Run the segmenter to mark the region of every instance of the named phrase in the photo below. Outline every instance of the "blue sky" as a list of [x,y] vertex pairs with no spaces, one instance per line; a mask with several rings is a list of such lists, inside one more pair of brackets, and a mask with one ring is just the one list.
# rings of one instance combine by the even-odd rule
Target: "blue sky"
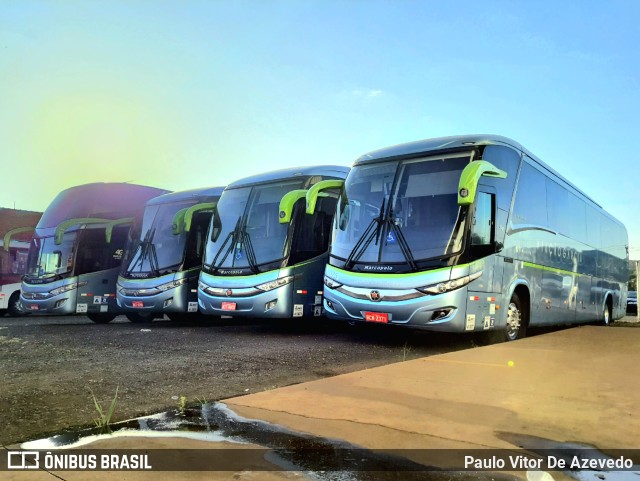
[[0,160],[4,182],[0,194],[0,206],[43,210],[60,189],[92,181],[129,181],[176,190],[225,183],[261,171],[304,164],[329,163],[348,165],[359,155],[384,146],[438,136],[471,133],[494,133],[514,138],[569,179],[626,224],[630,234],[632,258],[640,258],[640,229],[637,212],[638,170],[636,141],[640,128],[640,52],[636,21],[640,16],[640,2],[632,1],[309,1],[57,1],[3,0],[0,5]]

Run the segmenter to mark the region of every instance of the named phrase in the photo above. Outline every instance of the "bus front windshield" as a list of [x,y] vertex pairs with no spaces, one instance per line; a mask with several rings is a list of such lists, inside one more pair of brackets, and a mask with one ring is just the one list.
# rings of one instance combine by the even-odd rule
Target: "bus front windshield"
[[287,239],[289,224],[280,224],[279,219],[279,202],[286,193],[302,187],[301,181],[290,181],[225,190],[220,199],[212,221],[204,261],[205,268],[210,271],[222,268],[249,269],[254,272],[262,271],[262,266],[282,261],[287,255],[288,246]]
[[354,167],[348,177],[336,220],[331,250],[332,256],[353,263],[357,262],[366,263],[410,264],[415,269],[415,262],[451,256],[462,249],[464,226],[457,201],[458,182],[463,169],[470,161],[469,155],[453,157],[423,158],[402,161],[393,161]]
[[145,210],[139,239],[127,266],[126,273],[151,273],[155,275],[160,275],[177,271],[182,263],[184,258],[187,233],[173,234],[174,216],[180,211],[195,205],[196,201],[186,202],[150,205]]
[[27,268],[25,276],[27,280],[32,279],[38,279],[52,282],[65,277],[73,271],[74,252],[77,236],[77,232],[72,232],[64,234],[61,244],[56,245],[54,237],[33,237],[31,244],[27,264]]

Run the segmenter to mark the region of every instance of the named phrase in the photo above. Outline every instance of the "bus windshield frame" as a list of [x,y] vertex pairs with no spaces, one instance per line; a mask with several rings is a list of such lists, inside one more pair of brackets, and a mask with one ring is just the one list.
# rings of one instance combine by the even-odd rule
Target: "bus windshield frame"
[[55,236],[39,237],[34,237],[31,242],[25,275],[25,281],[29,283],[37,280],[42,283],[53,282],[67,277],[72,275],[75,261],[75,255],[78,237],[77,231],[64,233],[61,244],[55,245]]
[[390,160],[354,166],[347,179],[334,224],[332,239],[331,257],[345,263],[343,267],[350,269],[356,264],[398,266],[405,266],[412,271],[420,270],[425,263],[447,260],[462,253],[466,242],[466,222],[467,208],[457,204],[458,183],[463,169],[471,160],[471,151],[465,151],[446,155],[428,155],[402,160]]
[[153,204],[146,207],[139,236],[124,269],[125,277],[134,274],[152,274],[157,276],[165,274],[178,272],[184,263],[188,232],[182,231],[178,234],[173,234],[173,222],[175,214],[182,209],[188,208],[199,203],[195,198],[185,201]]
[[231,270],[242,274],[264,272],[283,265],[290,253],[291,223],[279,223],[279,202],[286,193],[302,188],[307,178],[288,180],[283,180],[225,190],[220,198],[210,226],[204,259],[203,268],[206,272],[217,273],[221,270]]

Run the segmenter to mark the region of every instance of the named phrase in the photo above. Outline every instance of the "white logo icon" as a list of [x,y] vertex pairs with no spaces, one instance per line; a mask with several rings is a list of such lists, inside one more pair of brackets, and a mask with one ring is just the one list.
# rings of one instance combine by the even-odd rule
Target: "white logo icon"
[[7,465],[8,469],[39,469],[39,452],[35,451],[7,451]]

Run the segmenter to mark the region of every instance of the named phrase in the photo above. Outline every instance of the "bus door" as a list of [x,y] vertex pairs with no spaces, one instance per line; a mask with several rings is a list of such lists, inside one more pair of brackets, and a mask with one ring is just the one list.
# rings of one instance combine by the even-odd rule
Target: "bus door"
[[114,311],[117,307],[116,300],[116,284],[125,248],[129,226],[119,226],[114,228],[110,242],[105,242],[105,229],[86,229],[82,232],[76,257],[76,273],[79,283],[76,309],[76,313],[105,313]]
[[477,192],[474,214],[471,222],[470,235],[471,233],[470,250],[472,262],[476,260],[483,263],[483,275],[473,285],[474,291],[485,292],[501,292],[503,279],[503,259],[495,255],[496,249],[496,199],[495,192],[492,188],[483,186],[483,191]]

